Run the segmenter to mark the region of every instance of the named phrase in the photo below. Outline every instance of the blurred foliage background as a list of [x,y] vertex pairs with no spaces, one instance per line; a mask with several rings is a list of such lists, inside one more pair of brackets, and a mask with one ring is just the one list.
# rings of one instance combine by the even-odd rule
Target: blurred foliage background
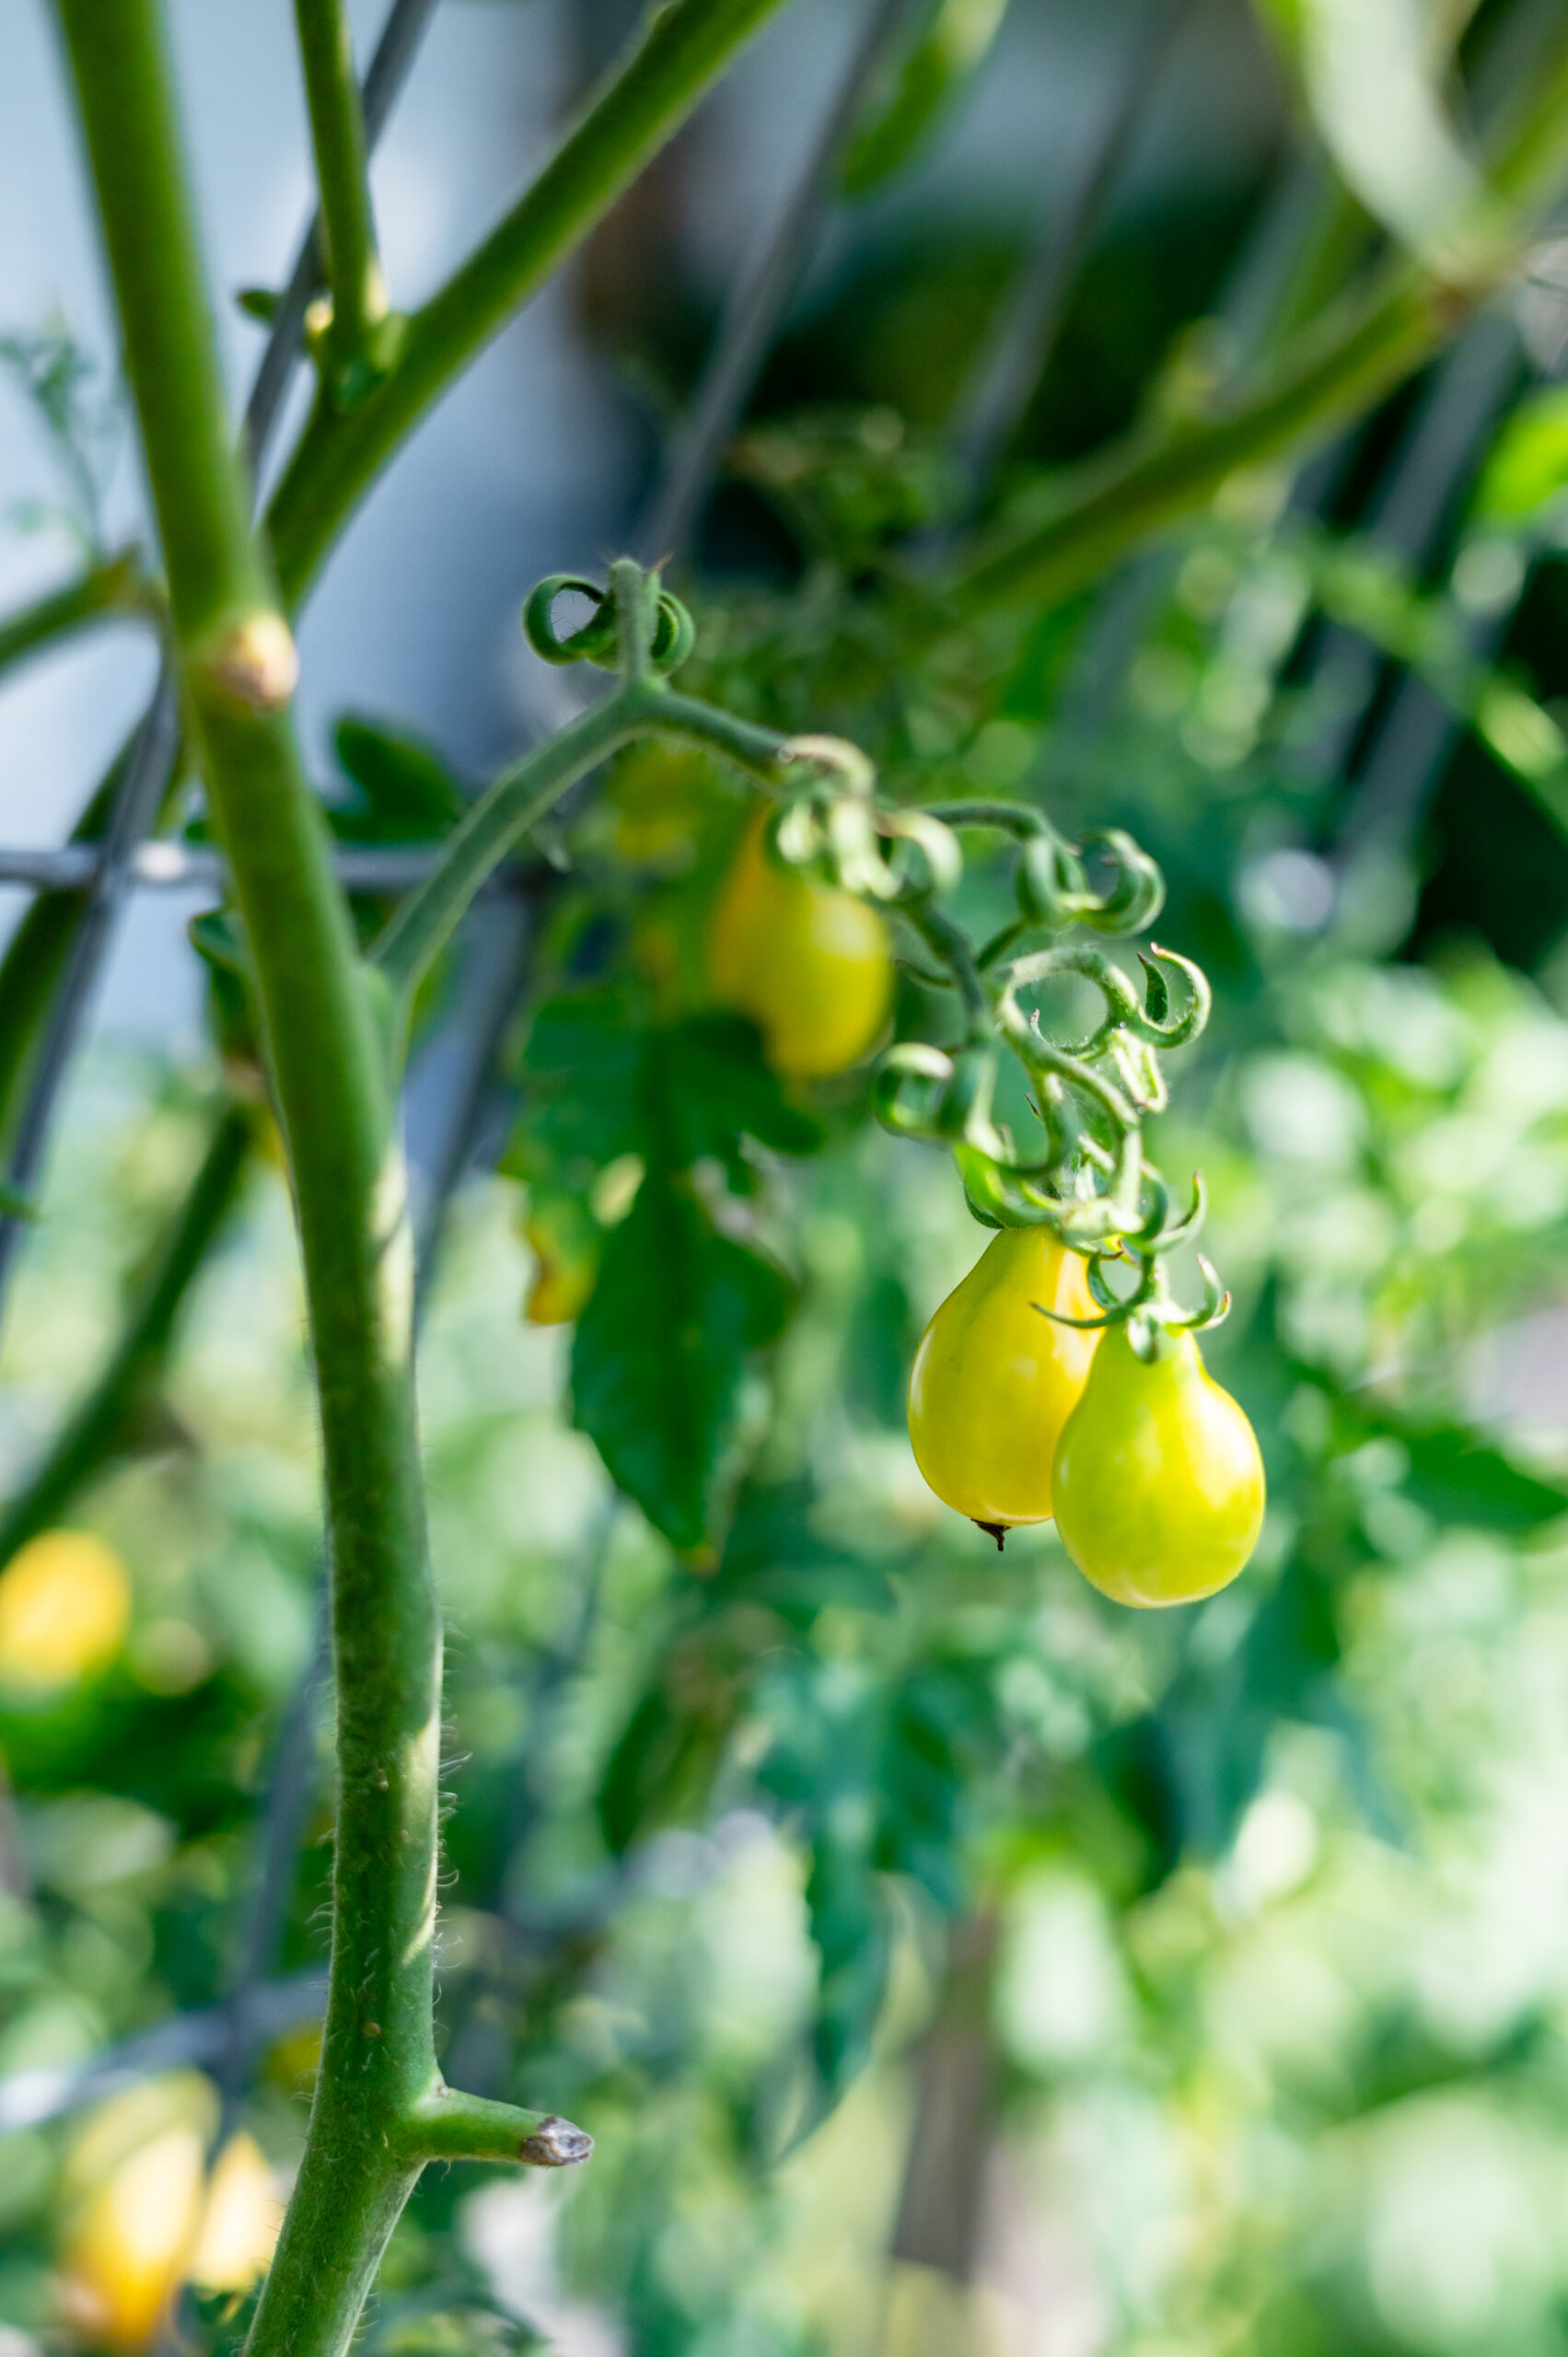
[[[826,160],[738,430],[672,510],[666,462],[725,321],[697,226],[729,202],[735,154],[697,127],[625,203],[576,273],[569,332],[616,414],[642,511],[672,527],[701,625],[694,679],[736,710],[858,740],[900,795],[1034,800],[1063,828],[1129,827],[1166,869],[1161,939],[1203,960],[1217,994],[1205,1039],[1175,1058],[1159,1160],[1209,1177],[1209,1248],[1237,1295],[1210,1362],[1259,1426],[1272,1489],[1263,1546],[1238,1585],[1198,1608],[1135,1617],[1099,1600],[1042,1528],[995,1550],[924,1491],[906,1443],[902,1385],[922,1325],[982,1245],[946,1158],[868,1125],[864,1078],[792,1084],[708,1000],[701,942],[747,812],[738,786],[699,759],[633,752],[563,812],[516,891],[488,902],[432,996],[411,1118],[433,1202],[460,1172],[428,1260],[421,1383],[438,1571],[449,1620],[441,2022],[452,2077],[581,2120],[598,2150],[570,2179],[430,2171],[392,2247],[367,2345],[422,2357],[546,2345],[576,2357],[919,2357],[936,2349],[1035,2357],[1549,2357],[1568,2344],[1568,257],[1550,239],[1428,368],[1330,441],[1233,476],[1197,517],[1133,546],[1069,603],[930,614],[908,586],[924,560],[1142,419],[1179,417],[1390,250],[1451,247],[1485,139],[1560,27],[1550,1],[1106,6],[1108,83],[1083,73],[1082,14],[1048,0],[949,0],[903,12]],[[233,2347],[308,2098],[330,1841],[314,1437],[286,1200],[219,966],[202,1053],[100,1047],[78,1071],[0,1358],[8,1559],[0,1588],[0,2352]],[[346,842],[424,841],[470,788],[392,709],[340,728],[325,791]],[[47,1495],[35,1474],[95,1382],[224,1121],[234,1169],[159,1347]],[[10,360],[53,411],[86,535],[103,366],[18,321]],[[1169,132],[1207,72],[1247,98],[1211,155]],[[1031,209],[1031,88],[1081,127]],[[974,931],[1005,920],[1004,884],[977,843],[960,911]],[[621,24],[610,5],[563,11],[585,73]],[[947,1016],[906,973],[898,1032],[940,1039]],[[965,194],[983,120],[1008,166]]]

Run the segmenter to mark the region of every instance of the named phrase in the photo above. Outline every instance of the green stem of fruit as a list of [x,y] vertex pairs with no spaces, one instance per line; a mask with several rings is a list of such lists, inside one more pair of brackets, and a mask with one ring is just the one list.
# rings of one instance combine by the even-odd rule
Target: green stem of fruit
[[901,911],[950,974],[971,1026],[990,1028],[991,1002],[971,946],[962,929],[934,907],[915,904]]
[[387,297],[379,262],[368,175],[368,152],[347,12],[343,0],[295,0],[296,24],[316,163],[321,232],[332,308],[327,343],[336,393],[344,394],[370,361],[374,331],[387,319]]
[[371,950],[373,963],[389,982],[405,1016],[417,987],[480,889],[527,831],[570,787],[623,745],[648,736],[714,750],[777,791],[790,761],[788,739],[668,689],[654,678],[634,677],[502,774],[470,810],[448,842],[441,864],[401,904]]
[[269,528],[285,603],[297,605],[346,518],[383,467],[442,392],[583,239],[675,131],[739,49],[784,0],[672,0],[649,11],[642,35],[594,96],[551,160],[507,215],[427,303],[409,317],[391,365],[364,398],[346,410],[319,400],[271,503]]
[[138,550],[128,549],[97,562],[61,589],[45,596],[0,624],[0,676],[29,656],[57,644],[101,618],[156,612],[156,595],[145,574]]
[[[305,1272],[322,1431],[338,1711],[332,1953],[322,2052],[305,2154],[250,2339],[261,2357],[336,2357],[349,2347],[384,2247],[422,2166],[424,2109],[439,2088],[432,2026],[440,1728],[440,1631],[427,1551],[412,1376],[412,1256],[395,1130],[386,983],[357,958],[347,904],[332,876],[324,820],[303,772],[289,709],[294,651],[264,560],[253,540],[217,366],[159,0],[56,0],[117,307],[126,366],[168,573],[173,641],[195,748],[230,869],[254,979],[258,1018],[289,1157]],[[538,2121],[517,2113],[517,2157],[537,2159]]]
[[137,1409],[154,1391],[167,1362],[177,1319],[187,1293],[236,1200],[254,1132],[255,1116],[249,1107],[231,1104],[219,1118],[193,1180],[171,1224],[108,1363],[28,1481],[0,1514],[0,1565],[31,1538],[57,1522],[87,1479],[110,1457],[126,1436]]

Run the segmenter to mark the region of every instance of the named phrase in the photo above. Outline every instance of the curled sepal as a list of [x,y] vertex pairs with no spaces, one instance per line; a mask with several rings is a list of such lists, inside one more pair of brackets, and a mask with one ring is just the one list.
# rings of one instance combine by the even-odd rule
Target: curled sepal
[[1086,1253],[1124,1236],[1136,1220],[1141,1160],[1137,1132],[1132,1130],[1122,1139],[1109,1190],[1085,1198],[1064,1202],[1051,1213],[1051,1225],[1063,1242]]
[[1051,830],[1043,828],[1023,841],[1015,873],[1015,887],[1020,911],[1029,924],[1058,930],[1077,920],[1089,898],[1083,864],[1073,848]]
[[1179,1318],[1167,1317],[1160,1320],[1170,1332],[1193,1333],[1216,1328],[1228,1315],[1233,1303],[1231,1294],[1224,1285],[1212,1263],[1201,1253],[1196,1259],[1203,1285],[1203,1299],[1202,1306],[1191,1316]]
[[1124,1259],[1118,1246],[1104,1252],[1091,1252],[1086,1256],[1087,1289],[1101,1309],[1102,1315],[1090,1318],[1077,1318],[1037,1302],[1030,1304],[1038,1312],[1053,1322],[1082,1331],[1097,1331],[1121,1321],[1132,1304],[1114,1294],[1106,1283],[1103,1273],[1103,1264],[1106,1259]]
[[963,867],[961,849],[952,830],[927,812],[917,809],[878,810],[877,823],[879,833],[895,842],[894,857],[888,871],[894,879],[895,890],[886,897],[904,901],[923,900],[951,890],[961,881]]
[[[531,592],[523,609],[523,628],[530,647],[542,660],[559,667],[586,660],[605,670],[616,669],[621,661],[616,603],[604,588],[580,576],[559,573],[544,578]],[[661,588],[657,595],[652,639],[646,655],[650,668],[659,674],[670,674],[687,659],[695,644],[695,628],[689,611],[679,599]],[[553,622],[553,606],[565,594],[575,594],[590,600],[595,610],[585,623],[563,638],[557,635]]]
[[[1151,943],[1148,954],[1138,957],[1146,977],[1144,1005],[1132,1027],[1152,1046],[1171,1048],[1188,1043],[1202,1034],[1212,1012],[1213,990],[1201,968],[1182,955]],[[1163,968],[1179,972],[1188,987],[1188,1003],[1177,1016],[1171,1017],[1168,983]]]
[[954,1074],[954,1060],[942,1051],[922,1042],[906,1042],[889,1049],[878,1062],[872,1078],[870,1096],[874,1117],[893,1134],[935,1140],[942,1134],[939,1123],[942,1099]]
[[1077,921],[1098,932],[1112,934],[1136,934],[1153,923],[1164,906],[1166,888],[1162,872],[1151,856],[1124,830],[1111,829],[1086,833],[1083,843],[1111,863],[1116,872],[1110,889],[1100,895],[1086,893],[1074,911]]
[[970,1043],[953,1057],[922,1042],[896,1045],[883,1057],[872,1083],[873,1108],[877,1119],[894,1133],[946,1142],[960,1141],[1000,1164],[1010,1155],[1009,1141],[991,1120],[996,1079],[996,1057],[992,1048]]
[[960,1141],[953,1148],[954,1159],[963,1184],[966,1202],[972,1215],[983,1225],[993,1228],[1049,1225],[1052,1199],[1027,1178],[998,1162],[995,1157]]
[[869,799],[877,780],[874,765],[860,749],[845,739],[825,734],[796,736],[786,740],[778,750],[779,764],[806,764],[833,775],[848,793]]
[[1138,1228],[1129,1231],[1128,1241],[1145,1254],[1155,1255],[1169,1251],[1195,1238],[1206,1219],[1207,1206],[1206,1188],[1201,1173],[1193,1174],[1191,1203],[1183,1213],[1175,1211],[1169,1187],[1160,1173],[1145,1163],[1142,1176],[1148,1196],[1149,1207]]

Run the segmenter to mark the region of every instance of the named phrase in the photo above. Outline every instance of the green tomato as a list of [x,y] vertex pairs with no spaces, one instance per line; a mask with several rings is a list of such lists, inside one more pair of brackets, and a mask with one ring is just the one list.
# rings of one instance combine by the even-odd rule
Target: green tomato
[[1259,1537],[1266,1501],[1263,1468],[1254,1431],[1239,1404],[1210,1378],[1192,1336],[1165,1336],[1152,1363],[1139,1358],[1122,1324],[1105,1332],[1083,1395],[1063,1431],[1051,1472],[1056,1525],[1072,1561],[1092,1584],[1113,1600],[1134,1607],[1161,1607],[1200,1600],[1226,1585],[1247,1564]]

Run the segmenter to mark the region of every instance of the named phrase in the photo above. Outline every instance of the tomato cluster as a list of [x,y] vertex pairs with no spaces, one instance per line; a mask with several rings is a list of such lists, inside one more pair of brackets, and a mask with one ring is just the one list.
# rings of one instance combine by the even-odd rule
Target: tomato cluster
[[1085,1261],[1041,1228],[999,1230],[975,1267],[932,1317],[915,1356],[909,1386],[909,1426],[915,1457],[928,1485],[947,1504],[1001,1538],[1006,1527],[1054,1518],[1065,1549],[1081,1572],[1107,1596],[1128,1606],[1153,1607],[1196,1601],[1220,1590],[1244,1568],[1257,1542],[1264,1509],[1264,1475],[1256,1436],[1240,1405],[1208,1376],[1193,1335],[1150,1326],[1142,1353],[1126,1320],[1086,1331],[1096,1314]]

